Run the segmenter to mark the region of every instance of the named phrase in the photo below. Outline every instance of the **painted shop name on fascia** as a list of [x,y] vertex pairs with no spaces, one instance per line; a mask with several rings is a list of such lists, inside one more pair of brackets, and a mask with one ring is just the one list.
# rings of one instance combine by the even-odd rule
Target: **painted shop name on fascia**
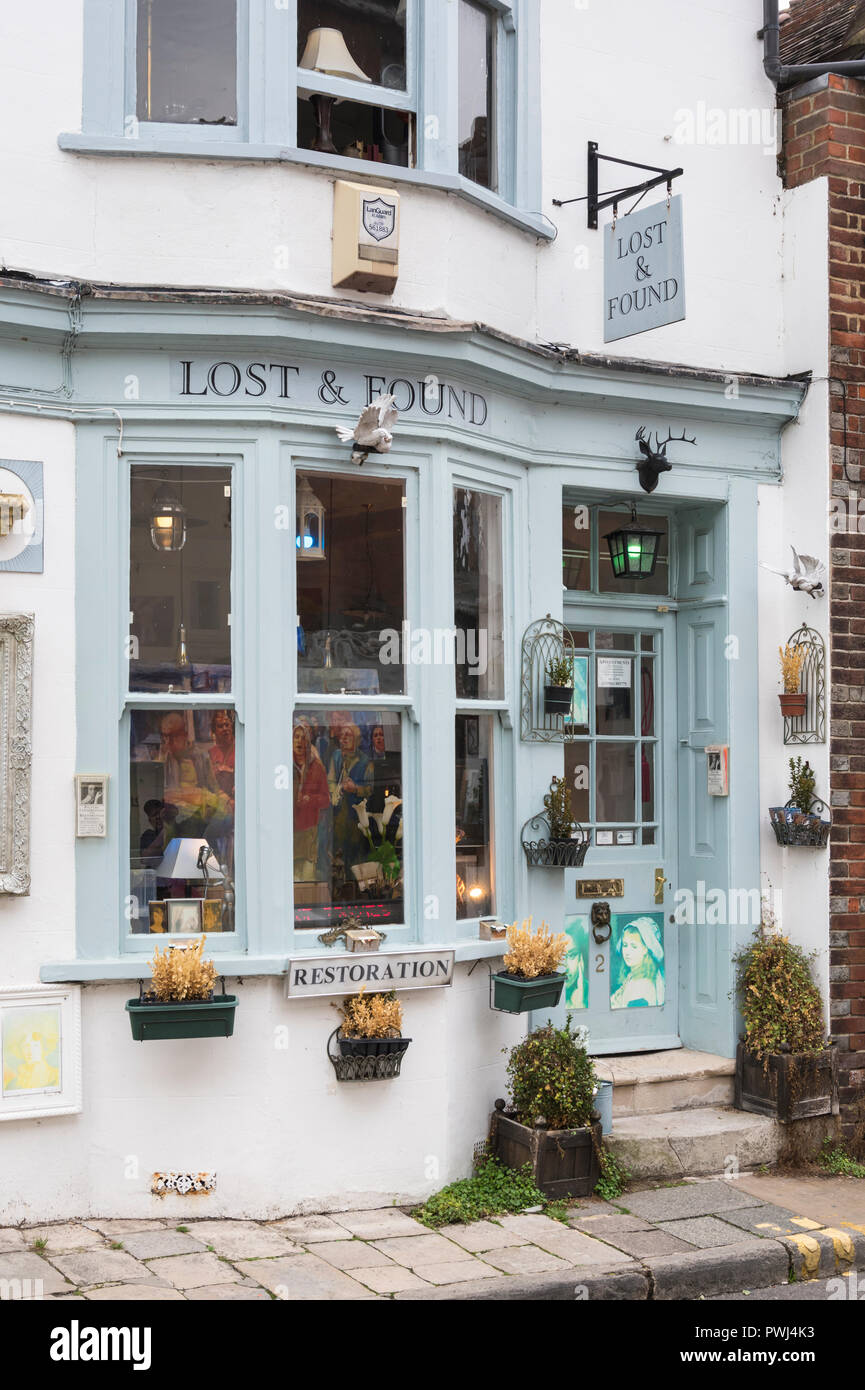
[[453,949],[437,951],[392,952],[361,957],[356,956],[308,958],[290,962],[285,991],[290,998],[340,994],[349,989],[355,992],[364,986],[367,991],[402,990],[450,985],[453,979],[454,953]]
[[334,413],[364,408],[380,395],[391,394],[401,415],[437,417],[479,429],[487,423],[489,412],[487,397],[462,385],[450,383],[431,373],[421,378],[363,373],[316,364],[299,366],[279,361],[240,359],[203,360],[184,358],[172,363],[172,398],[187,400],[241,400],[289,401],[300,406],[333,408]]

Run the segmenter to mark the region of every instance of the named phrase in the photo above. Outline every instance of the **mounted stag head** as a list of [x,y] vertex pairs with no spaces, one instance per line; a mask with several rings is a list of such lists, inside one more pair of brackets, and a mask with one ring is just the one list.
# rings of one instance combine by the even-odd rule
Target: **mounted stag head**
[[684,429],[682,436],[675,436],[669,431],[666,440],[661,442],[659,432],[655,432],[655,448],[651,446],[652,433],[642,426],[638,429],[635,437],[644,456],[643,460],[637,463],[640,484],[645,492],[650,493],[656,489],[661,472],[672,470],[672,464],[667,460],[666,453],[667,445],[671,442],[686,442],[692,445],[696,444],[696,438],[688,438]]

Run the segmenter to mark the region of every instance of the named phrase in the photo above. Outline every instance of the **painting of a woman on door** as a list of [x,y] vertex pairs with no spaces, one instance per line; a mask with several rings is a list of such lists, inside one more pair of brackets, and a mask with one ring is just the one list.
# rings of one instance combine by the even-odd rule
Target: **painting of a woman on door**
[[565,932],[569,939],[569,944],[565,962],[567,970],[565,988],[565,1006],[568,1011],[586,1010],[589,1004],[588,989],[589,949],[589,918],[583,914],[565,919]]
[[663,914],[655,913],[631,918],[626,914],[614,914],[612,926],[610,971],[611,993],[610,1007],[614,1010],[637,1007],[661,1007],[665,1001],[665,974]]

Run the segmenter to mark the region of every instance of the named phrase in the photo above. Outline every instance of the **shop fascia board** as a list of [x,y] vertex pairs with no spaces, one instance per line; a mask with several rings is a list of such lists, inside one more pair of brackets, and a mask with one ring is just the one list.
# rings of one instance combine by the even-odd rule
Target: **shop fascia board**
[[[40,968],[39,977],[41,983],[106,983],[143,980],[151,977],[150,961],[143,955],[93,960],[80,959],[45,963]],[[279,976],[287,972],[292,962],[321,956],[326,951],[316,939],[305,952],[295,951],[285,956],[265,957],[220,954],[213,957],[221,978],[235,978],[246,979]],[[459,942],[411,942],[407,948],[427,951],[454,950],[456,963],[500,958],[508,948],[505,941],[468,940]],[[403,954],[406,948],[405,944],[394,948],[394,954]],[[377,952],[378,956],[386,956],[388,952],[386,947]],[[343,954],[334,950],[334,955]]]

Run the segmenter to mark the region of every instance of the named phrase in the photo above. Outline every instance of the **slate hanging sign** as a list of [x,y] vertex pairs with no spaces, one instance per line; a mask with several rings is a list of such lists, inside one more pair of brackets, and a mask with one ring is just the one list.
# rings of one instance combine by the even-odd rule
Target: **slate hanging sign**
[[671,197],[669,210],[665,201],[620,218],[605,227],[604,342],[611,342],[682,320],[686,317],[681,196]]

